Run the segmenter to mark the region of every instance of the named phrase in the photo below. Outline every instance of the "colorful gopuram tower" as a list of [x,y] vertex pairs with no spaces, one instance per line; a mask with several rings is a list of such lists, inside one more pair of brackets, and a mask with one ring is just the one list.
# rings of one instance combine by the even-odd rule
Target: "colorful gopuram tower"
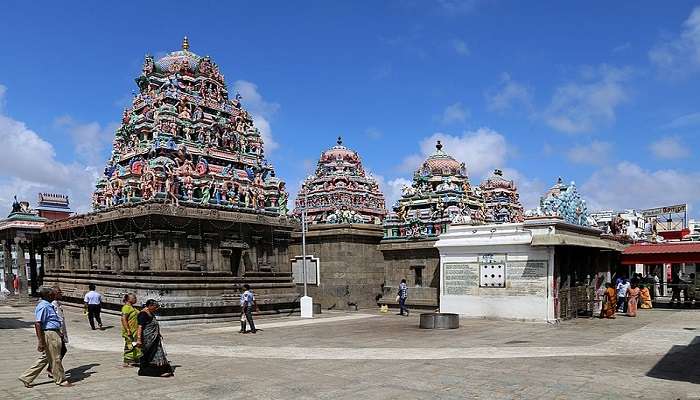
[[386,214],[385,201],[384,196],[374,178],[365,172],[360,157],[357,152],[344,146],[341,137],[337,137],[337,144],[322,153],[318,162],[315,175],[309,176],[303,183],[296,198],[294,215],[300,218],[302,206],[305,200],[308,206],[307,219],[310,224],[328,224],[349,223],[381,224]]
[[245,283],[254,288],[262,310],[272,312],[293,308],[297,295],[289,261],[289,246],[296,223],[287,217],[287,195],[283,182],[276,178],[274,169],[264,157],[263,141],[239,95],[231,96],[223,75],[211,58],[194,54],[186,37],[181,48],[158,59],[146,55],[142,72],[136,81],[139,90],[115,134],[111,156],[93,195],[94,212],[48,223],[43,227],[45,284],[61,284],[65,299],[80,303],[89,283],[94,283],[104,295],[105,307],[118,308],[124,292],[133,292],[141,299],[153,298],[161,302],[164,319],[196,319],[230,315],[239,312],[239,296]]
[[456,218],[466,219],[474,223],[482,223],[484,219],[484,207],[483,200],[470,184],[465,165],[443,151],[441,142],[437,141],[435,153],[428,157],[414,174],[412,185],[403,187],[402,196],[393,207],[395,214],[385,220],[385,239],[417,238],[425,238],[436,237],[446,230],[450,223]]
[[287,195],[283,182],[276,178],[274,169],[264,157],[263,143],[260,132],[254,125],[250,113],[242,106],[239,94],[231,97],[223,76],[211,58],[199,56],[191,51],[186,37],[180,51],[172,52],[157,60],[147,54],[141,74],[136,80],[139,90],[130,109],[124,111],[121,125],[116,132],[111,156],[93,196],[93,207],[99,210],[121,205],[146,201],[158,201],[176,204],[181,202],[206,206],[261,211],[274,215],[287,213]]
[[485,223],[500,223],[523,222],[523,207],[520,201],[516,185],[512,180],[508,180],[504,178],[502,170],[496,169],[490,177],[483,181],[480,185],[481,194],[484,200],[485,206]]

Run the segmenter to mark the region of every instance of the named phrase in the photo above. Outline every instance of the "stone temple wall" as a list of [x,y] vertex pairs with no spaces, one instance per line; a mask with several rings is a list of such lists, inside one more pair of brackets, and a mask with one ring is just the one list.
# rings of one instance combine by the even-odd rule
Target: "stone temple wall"
[[[383,257],[377,246],[383,235],[381,226],[365,224],[335,224],[331,225],[310,225],[307,237],[307,254],[320,258],[319,286],[309,285],[307,289],[314,302],[321,304],[324,309],[330,308],[344,310],[355,305],[359,308],[372,308],[377,306],[378,299],[382,292],[382,284],[384,280],[384,262]],[[291,257],[301,256],[301,233],[297,231],[293,235],[293,243],[290,248]],[[303,287],[298,285],[299,294],[303,294]]]
[[383,253],[386,283],[381,303],[394,304],[400,280],[406,278],[409,292],[407,302],[409,306],[417,308],[437,308],[439,304],[439,271],[440,259],[438,250],[434,246],[436,240],[419,240],[415,241],[405,240],[385,240],[377,247]]
[[120,308],[123,294],[134,291],[142,302],[152,297],[162,303],[162,314],[173,319],[233,316],[239,311],[239,296],[246,282],[255,290],[261,310],[271,312],[295,308],[296,294],[288,263],[289,255],[288,250],[294,224],[283,217],[223,210],[180,207],[158,203],[143,203],[136,206],[127,206],[47,224],[42,232],[45,273],[44,284],[60,285],[67,299],[80,303],[89,283],[95,283],[105,296],[106,308]]

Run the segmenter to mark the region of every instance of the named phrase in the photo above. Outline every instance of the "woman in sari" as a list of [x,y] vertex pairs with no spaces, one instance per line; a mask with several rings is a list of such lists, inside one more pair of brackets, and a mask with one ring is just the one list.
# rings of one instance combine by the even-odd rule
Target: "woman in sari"
[[121,333],[124,340],[123,367],[130,367],[137,366],[141,353],[140,349],[135,346],[138,328],[138,321],[137,317],[139,313],[134,307],[137,300],[136,296],[132,293],[129,293],[124,296],[123,301],[124,304],[121,310]]
[[137,375],[144,376],[168,377],[173,376],[173,370],[168,360],[163,346],[158,322],[155,317],[155,313],[160,306],[154,299],[149,299],[145,304],[144,308],[138,315],[137,346],[141,348],[142,354],[140,360],[140,367]]
[[628,306],[627,315],[631,317],[637,317],[637,306],[639,299],[640,294],[640,290],[637,284],[636,280],[633,280],[630,287],[627,291],[626,298]]
[[606,289],[604,293],[603,304],[601,314],[601,318],[616,319],[615,314],[617,307],[617,296],[615,288],[612,283],[606,283]]
[[652,304],[651,295],[649,288],[645,285],[643,285],[640,290],[641,304],[640,308],[645,309],[651,309],[653,308]]

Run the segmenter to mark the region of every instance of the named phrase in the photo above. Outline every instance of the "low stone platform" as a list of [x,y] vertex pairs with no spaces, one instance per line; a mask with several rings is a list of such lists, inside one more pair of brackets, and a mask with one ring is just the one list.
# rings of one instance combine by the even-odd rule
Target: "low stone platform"
[[325,312],[318,318],[303,320],[297,316],[260,318],[256,320],[260,333],[240,335],[236,323],[177,326],[164,326],[162,332],[168,356],[177,369],[172,379],[138,377],[135,370],[121,368],[122,341],[116,316],[105,315],[105,331],[90,331],[85,316],[72,310],[67,311],[71,343],[64,363],[75,386],[71,388],[57,388],[43,374],[34,389],[25,389],[16,378],[37,357],[31,307],[0,307],[0,335],[7,344],[0,353],[0,384],[4,399],[120,399],[124,398],[197,399],[429,399],[695,399],[700,397],[700,367],[696,361],[700,355],[700,312],[693,310],[641,310],[638,319],[619,316],[616,320],[578,319],[555,325],[475,319],[462,319],[458,330],[425,330],[418,327],[419,316],[404,317],[367,312],[349,313]]

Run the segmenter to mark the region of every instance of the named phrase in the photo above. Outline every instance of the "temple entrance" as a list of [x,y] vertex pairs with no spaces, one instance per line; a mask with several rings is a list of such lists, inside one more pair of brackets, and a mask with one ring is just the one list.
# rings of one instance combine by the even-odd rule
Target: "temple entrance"
[[240,276],[240,272],[241,258],[242,250],[239,248],[233,248],[232,251],[230,258],[230,265],[231,271],[233,276]]

